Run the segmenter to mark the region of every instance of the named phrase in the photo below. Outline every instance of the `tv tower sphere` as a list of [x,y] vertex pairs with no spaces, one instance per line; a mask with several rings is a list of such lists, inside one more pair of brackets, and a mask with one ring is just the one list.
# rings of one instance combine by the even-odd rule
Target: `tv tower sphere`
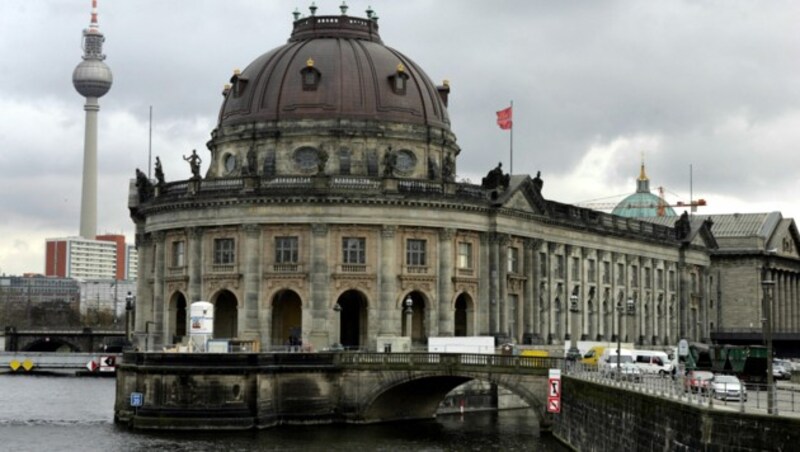
[[113,77],[110,68],[102,61],[94,59],[87,59],[78,64],[73,73],[73,84],[76,90],[84,97],[92,97],[99,98],[106,94],[109,90],[113,81]]

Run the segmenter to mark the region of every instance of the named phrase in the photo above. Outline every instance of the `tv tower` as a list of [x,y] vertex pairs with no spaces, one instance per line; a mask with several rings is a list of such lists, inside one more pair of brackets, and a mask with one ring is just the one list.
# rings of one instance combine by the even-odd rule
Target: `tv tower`
[[73,73],[73,85],[78,92],[87,99],[84,108],[86,113],[81,208],[80,227],[80,237],[92,240],[96,239],[97,223],[97,122],[99,107],[98,99],[107,93],[112,85],[113,79],[110,68],[103,62],[105,56],[102,52],[104,36],[99,30],[97,18],[97,0],[92,0],[91,20],[88,29],[84,29],[82,38],[83,60],[75,69]]

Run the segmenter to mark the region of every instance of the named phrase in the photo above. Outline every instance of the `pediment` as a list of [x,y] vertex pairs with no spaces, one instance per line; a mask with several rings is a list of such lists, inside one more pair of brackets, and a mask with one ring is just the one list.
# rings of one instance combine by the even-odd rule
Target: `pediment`
[[767,249],[772,249],[776,250],[779,256],[791,258],[800,258],[800,237],[794,220],[789,218],[782,221],[777,225],[768,243]]
[[542,214],[546,213],[546,202],[537,188],[529,176],[522,178],[514,177],[508,189],[504,192],[499,194],[496,205],[506,208],[537,214]]

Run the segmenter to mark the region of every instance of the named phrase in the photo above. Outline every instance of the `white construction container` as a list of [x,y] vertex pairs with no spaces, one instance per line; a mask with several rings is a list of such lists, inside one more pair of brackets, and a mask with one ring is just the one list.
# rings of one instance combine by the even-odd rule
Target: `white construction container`
[[190,344],[190,351],[201,352],[205,352],[207,341],[213,337],[214,313],[214,305],[206,301],[197,301],[190,304],[190,326],[189,330]]

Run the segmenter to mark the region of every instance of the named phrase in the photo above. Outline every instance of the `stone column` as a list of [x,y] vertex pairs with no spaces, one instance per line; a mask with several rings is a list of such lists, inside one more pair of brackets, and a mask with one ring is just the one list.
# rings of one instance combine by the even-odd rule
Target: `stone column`
[[508,247],[510,240],[509,235],[500,235],[498,242],[498,266],[496,267],[498,271],[498,294],[497,298],[496,311],[498,322],[498,331],[501,342],[508,342],[510,339],[509,335],[508,318],[509,309],[508,302]]
[[332,338],[334,328],[329,328],[329,319],[334,318],[333,309],[334,300],[329,300],[329,288],[330,274],[328,263],[329,240],[328,236],[329,228],[327,224],[315,223],[311,225],[310,269],[309,274],[311,299],[308,304],[310,313],[303,313],[304,336],[306,325],[311,326],[307,338],[314,350],[319,350],[338,340],[338,338]]
[[492,331],[490,318],[491,296],[491,286],[490,269],[491,265],[490,250],[491,247],[489,233],[480,233],[480,246],[478,254],[478,275],[479,279],[478,286],[478,297],[476,311],[477,320],[476,327],[479,335],[491,335]]
[[534,288],[536,283],[536,275],[537,275],[535,262],[534,251],[537,246],[537,240],[533,239],[527,239],[524,243],[524,254],[523,263],[524,273],[526,277],[524,287],[522,304],[523,308],[523,343],[532,343],[536,328],[536,312]]
[[165,256],[165,248],[164,244],[165,236],[164,232],[157,232],[153,234],[154,243],[155,263],[153,278],[154,282],[153,289],[153,318],[154,324],[150,325],[145,324],[145,329],[150,332],[149,347],[150,350],[161,350],[167,340],[162,336],[166,328],[164,322],[168,316],[164,314],[168,308],[165,304],[164,300]]
[[396,247],[395,239],[397,226],[383,226],[381,232],[379,274],[380,311],[378,336],[401,336],[402,332],[401,307],[396,305],[397,293],[397,275],[400,273],[397,268]]
[[438,297],[439,312],[438,321],[438,336],[454,336],[454,317],[453,290],[453,239],[455,235],[455,229],[442,229],[439,234],[439,244]]
[[798,277],[797,273],[792,273],[792,281],[791,320],[790,325],[792,333],[797,332],[798,328],[798,303],[800,302],[798,299]]
[[241,325],[240,330],[240,336],[246,339],[258,339],[258,316],[260,300],[259,301],[261,275],[260,260],[261,251],[262,247],[260,243],[261,228],[258,225],[248,224],[242,226],[244,233],[243,262],[244,260],[244,298],[243,309],[240,309],[238,315],[238,325]]
[[146,234],[143,232],[137,232],[136,240],[136,244],[139,256],[139,271],[137,279],[137,292],[135,301],[134,330],[134,337],[136,342],[136,346],[141,350],[145,350],[145,330],[147,322],[153,322],[153,289],[151,281],[154,269],[153,266],[154,244],[151,234]]
[[202,229],[198,227],[188,228],[187,235],[189,239],[188,246],[188,274],[189,278],[188,287],[189,304],[193,302],[202,300]]
[[489,312],[489,324],[490,334],[497,338],[499,335],[499,280],[500,276],[499,271],[499,236],[495,233],[491,233],[489,247],[489,299],[490,303]]

